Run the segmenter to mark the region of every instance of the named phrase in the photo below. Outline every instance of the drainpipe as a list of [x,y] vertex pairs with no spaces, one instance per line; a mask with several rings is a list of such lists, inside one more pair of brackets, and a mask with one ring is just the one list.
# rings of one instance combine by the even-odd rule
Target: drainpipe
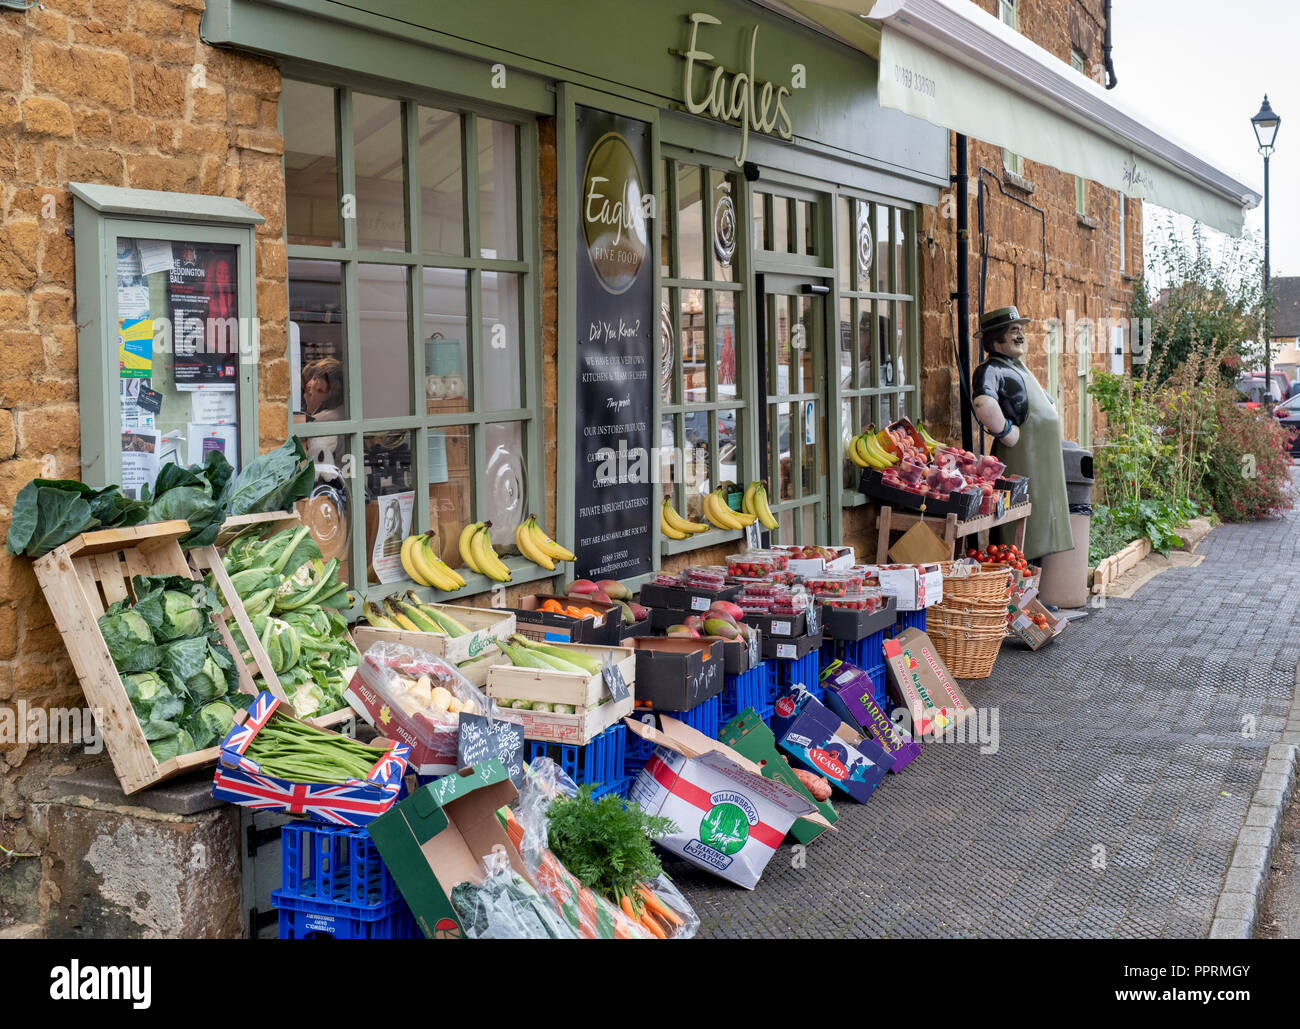
[[956,187],[957,227],[957,251],[956,290],[950,297],[957,302],[957,336],[956,340],[962,436],[962,447],[969,451],[973,450],[973,411],[970,390],[971,369],[969,347],[969,268],[968,140],[966,135],[958,133],[955,137],[956,167],[952,180]]
[[1103,51],[1103,64],[1108,79],[1104,87],[1108,90],[1115,88],[1117,81],[1112,58],[1112,35],[1111,0],[1105,0],[1104,9],[1105,29]]

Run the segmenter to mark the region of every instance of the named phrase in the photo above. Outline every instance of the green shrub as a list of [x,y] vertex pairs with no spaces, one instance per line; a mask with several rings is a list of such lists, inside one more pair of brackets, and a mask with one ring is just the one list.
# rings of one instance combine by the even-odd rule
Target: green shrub
[[1206,493],[1216,512],[1223,521],[1239,522],[1273,517],[1292,506],[1295,500],[1290,480],[1289,432],[1264,412],[1239,408],[1235,402],[1235,394],[1226,390],[1219,394],[1218,413],[1220,425],[1216,445],[1210,453],[1204,482]]

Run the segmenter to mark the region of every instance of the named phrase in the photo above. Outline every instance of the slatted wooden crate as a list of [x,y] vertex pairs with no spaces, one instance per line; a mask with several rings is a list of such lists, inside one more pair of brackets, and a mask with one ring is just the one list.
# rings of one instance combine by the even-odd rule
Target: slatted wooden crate
[[[178,541],[190,530],[184,519],[153,524],[88,532],[73,539],[33,562],[35,572],[88,701],[93,708],[124,793],[131,794],[159,782],[216,762],[220,747],[212,747],[158,763],[153,757],[97,622],[112,603],[132,597],[130,581],[134,575],[174,575],[196,578]],[[255,667],[238,665],[240,692],[254,694],[253,674],[260,674],[270,692],[282,698],[283,690],[223,569],[217,580],[217,593],[226,606],[213,620],[228,650],[237,656],[229,625],[232,618],[252,647]]]
[[[214,546],[190,551],[190,560],[203,571],[212,570],[215,577],[228,584],[228,577],[220,558],[236,538],[251,534],[264,539],[287,529],[295,529],[303,523],[298,511],[264,512],[230,516],[224,521]],[[354,718],[355,714],[349,705],[317,718],[305,719],[315,726],[335,728]],[[345,670],[344,678],[350,682],[353,670]],[[260,643],[254,640],[250,645],[250,651],[255,643],[257,651],[262,651]]]

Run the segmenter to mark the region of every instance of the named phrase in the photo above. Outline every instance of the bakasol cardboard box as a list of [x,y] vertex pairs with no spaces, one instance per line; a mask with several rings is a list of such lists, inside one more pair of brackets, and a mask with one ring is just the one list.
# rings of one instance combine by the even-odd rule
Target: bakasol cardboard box
[[910,627],[894,639],[886,640],[884,647],[887,670],[891,677],[895,698],[909,709],[914,737],[942,734],[974,712],[925,632]]
[[[830,801],[817,801],[799,779],[777,748],[775,736],[752,707],[740,712],[723,726],[719,733],[719,740],[746,758],[758,764],[764,776],[781,782],[813,803],[828,823],[834,824],[838,819],[838,815]],[[827,828],[799,817],[793,824],[788,835],[799,843],[808,844],[825,832]]]
[[672,718],[662,715],[660,731],[633,718],[624,719],[630,731],[658,747],[634,782],[629,797],[651,815],[669,817],[679,831],[657,841],[659,846],[729,881],[753,890],[763,871],[796,819],[801,817],[830,828],[811,800],[780,782],[763,776],[761,768],[734,750]]
[[824,705],[849,725],[858,727],[873,738],[893,759],[888,772],[898,774],[920,754],[920,747],[903,728],[895,724],[876,700],[885,684],[877,684],[865,670],[846,662],[836,661],[822,669],[820,680],[824,691]]
[[883,779],[893,759],[874,741],[861,736],[801,686],[777,698],[771,727],[780,746],[810,770],[825,777],[830,783],[860,803],[865,803]]
[[877,577],[883,594],[896,598],[896,606],[898,611],[916,611],[940,603],[943,598],[943,579],[941,567],[938,563],[915,565],[861,565],[868,573]]
[[[1058,636],[1068,624],[1068,618],[1054,616],[1037,598],[1037,590],[1030,586],[1014,596],[1008,604],[1008,623],[1013,632],[1032,650],[1037,650]],[[1039,615],[1047,621],[1048,627],[1044,629],[1032,619]]]
[[483,879],[482,859],[500,847],[519,876],[528,879],[527,871],[496,812],[516,799],[517,793],[500,760],[491,759],[423,786],[366,827],[384,862],[427,939],[464,938],[464,930],[450,900],[451,890],[462,881]]

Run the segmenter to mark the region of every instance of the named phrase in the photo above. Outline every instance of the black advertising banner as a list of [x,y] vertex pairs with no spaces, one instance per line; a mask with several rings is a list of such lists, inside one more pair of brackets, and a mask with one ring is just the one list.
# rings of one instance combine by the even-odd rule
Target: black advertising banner
[[174,248],[173,265],[169,273],[167,292],[172,328],[174,368],[174,382],[177,387],[224,385],[232,390],[238,382],[239,342],[236,277],[236,248],[232,246],[177,244]]
[[652,477],[651,374],[658,319],[655,314],[651,241],[653,202],[650,124],[581,106],[576,108],[576,149],[578,156],[578,195],[576,291],[577,410],[575,577],[625,579],[651,571],[653,490]]

